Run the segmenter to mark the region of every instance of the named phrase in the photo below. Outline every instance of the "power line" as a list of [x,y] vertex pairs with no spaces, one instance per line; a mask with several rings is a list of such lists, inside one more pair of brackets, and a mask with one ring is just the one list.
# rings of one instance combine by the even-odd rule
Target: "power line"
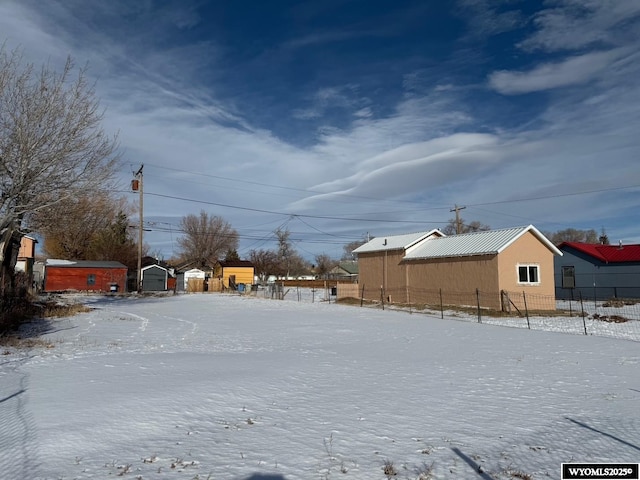
[[215,202],[199,200],[176,196],[150,192],[146,192],[145,195],[171,199],[220,207],[269,214],[284,216],[291,216],[330,220],[340,220],[364,222],[406,223],[407,224],[420,224],[449,223],[441,221],[414,221],[385,219],[371,219],[347,217],[342,217],[302,214],[295,214],[248,207],[242,207],[234,205],[224,204]]
[[195,172],[169,167],[161,166],[156,164],[148,163],[146,165],[152,165],[156,168],[179,172],[197,176],[200,177],[206,177],[246,184],[266,187],[305,193],[311,193],[321,195],[333,195],[353,198],[387,202],[406,203],[416,203],[411,201],[397,200],[392,200],[344,193],[334,192],[325,192],[317,190],[297,188],[270,184],[248,180],[238,179],[199,172]]

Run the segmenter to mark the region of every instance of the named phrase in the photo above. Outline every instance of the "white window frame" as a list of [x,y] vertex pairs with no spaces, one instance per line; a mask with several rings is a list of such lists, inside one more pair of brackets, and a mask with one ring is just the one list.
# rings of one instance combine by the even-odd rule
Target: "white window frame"
[[[540,280],[541,276],[540,265],[533,263],[518,263],[516,269],[516,273],[517,283],[520,285],[540,285]],[[522,281],[520,278],[520,269],[524,267],[527,269],[527,281]],[[530,281],[530,269],[535,267],[537,274],[537,281]]]

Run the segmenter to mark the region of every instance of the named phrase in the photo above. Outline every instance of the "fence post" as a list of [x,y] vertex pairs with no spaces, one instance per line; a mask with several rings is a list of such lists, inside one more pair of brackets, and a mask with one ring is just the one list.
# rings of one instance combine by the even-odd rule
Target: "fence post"
[[440,302],[441,318],[442,319],[444,318],[443,301],[442,288],[440,288],[439,291]]
[[526,296],[525,291],[523,291],[523,299],[524,303],[525,311],[527,322],[528,329],[530,329],[530,323],[528,311]]
[[362,287],[361,300],[361,307],[363,307],[364,298],[365,290],[365,286],[363,283]]
[[479,290],[477,287],[476,289],[477,305],[478,319],[478,323],[481,323],[481,318],[480,299],[480,295]]
[[381,293],[380,298],[381,298],[381,302],[382,310],[384,310],[384,291],[383,286],[381,286],[380,293]]
[[583,322],[584,334],[587,335],[587,330],[586,326],[585,313],[583,303],[582,293],[580,290],[580,300],[582,316]]

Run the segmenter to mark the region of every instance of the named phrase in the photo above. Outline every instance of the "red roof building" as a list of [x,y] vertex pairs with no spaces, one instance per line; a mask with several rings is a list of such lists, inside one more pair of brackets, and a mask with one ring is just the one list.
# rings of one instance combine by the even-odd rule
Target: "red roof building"
[[557,246],[564,254],[554,259],[554,270],[556,289],[556,297],[560,299],[586,299],[607,300],[613,298],[640,298],[640,244],[623,244],[613,245],[591,244],[576,242],[565,242]]
[[607,263],[636,262],[640,262],[640,244],[622,245],[624,244],[614,245],[591,244],[576,242],[564,242],[558,247],[562,250],[563,246],[574,249],[602,262]]
[[50,259],[45,262],[45,269],[44,292],[68,291],[107,292],[126,292],[127,272],[127,267],[119,262],[111,261],[73,261]]

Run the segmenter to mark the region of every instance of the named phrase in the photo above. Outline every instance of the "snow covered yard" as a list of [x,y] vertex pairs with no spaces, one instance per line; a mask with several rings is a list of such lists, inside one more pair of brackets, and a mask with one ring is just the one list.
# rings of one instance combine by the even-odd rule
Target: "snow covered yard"
[[634,341],[513,328],[317,302],[286,302],[226,295],[184,295],[166,298],[94,299],[92,312],[50,322],[40,344],[28,350],[7,349],[0,358],[0,478],[13,479],[141,478],[146,479],[383,479],[464,479],[559,478],[561,462],[640,462],[640,345]]

